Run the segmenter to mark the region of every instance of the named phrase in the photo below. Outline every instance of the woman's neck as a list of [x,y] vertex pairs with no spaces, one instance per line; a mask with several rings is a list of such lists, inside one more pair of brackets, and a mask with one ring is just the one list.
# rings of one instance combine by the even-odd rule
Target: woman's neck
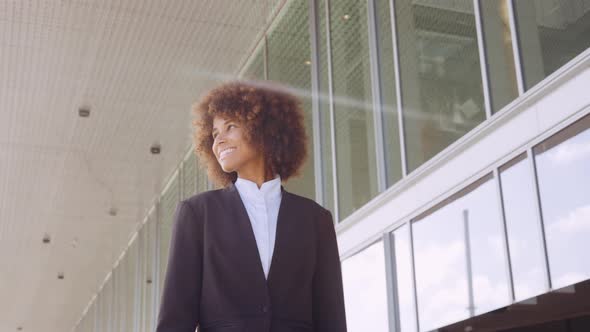
[[256,174],[251,174],[247,172],[238,172],[238,177],[247,180],[251,181],[257,184],[257,187],[260,189],[263,183],[271,180],[275,178],[276,176],[270,173],[266,173],[266,177],[263,172],[255,173]]

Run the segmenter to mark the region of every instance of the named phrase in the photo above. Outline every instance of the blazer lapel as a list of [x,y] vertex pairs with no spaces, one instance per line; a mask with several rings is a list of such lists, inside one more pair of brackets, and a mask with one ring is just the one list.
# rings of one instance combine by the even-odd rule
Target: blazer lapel
[[260,256],[256,242],[254,231],[245,206],[233,181],[225,188],[229,196],[229,201],[233,211],[233,215],[237,220],[238,231],[245,235],[246,240],[243,246],[249,260],[255,260],[251,263],[256,265],[257,275],[268,284],[270,284],[271,278],[277,272],[272,272],[277,269],[277,257],[281,255],[281,248],[285,237],[289,234],[284,234],[287,220],[287,216],[285,210],[288,203],[289,194],[281,184],[282,196],[278,212],[275,245],[268,275],[268,279],[266,279]]

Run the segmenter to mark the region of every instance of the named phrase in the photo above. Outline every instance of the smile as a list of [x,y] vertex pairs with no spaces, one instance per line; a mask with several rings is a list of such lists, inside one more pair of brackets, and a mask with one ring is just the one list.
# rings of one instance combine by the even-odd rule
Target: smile
[[227,148],[223,150],[219,153],[219,158],[220,160],[224,159],[225,156],[232,152],[237,148],[233,147],[230,147],[232,148]]

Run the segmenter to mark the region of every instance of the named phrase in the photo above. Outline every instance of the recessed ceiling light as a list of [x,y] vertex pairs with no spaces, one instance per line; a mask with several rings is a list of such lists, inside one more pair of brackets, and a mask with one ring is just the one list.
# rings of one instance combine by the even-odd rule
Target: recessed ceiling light
[[88,108],[83,107],[78,110],[79,112],[79,116],[82,117],[89,117],[90,113],[90,109]]
[[161,148],[159,144],[157,143],[156,143],[150,147],[150,152],[153,154],[160,154]]

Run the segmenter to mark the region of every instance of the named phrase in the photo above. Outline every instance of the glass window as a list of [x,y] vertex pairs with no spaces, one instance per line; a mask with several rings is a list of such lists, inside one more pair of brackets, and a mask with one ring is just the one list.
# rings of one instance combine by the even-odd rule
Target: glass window
[[388,325],[387,298],[384,249],[383,242],[379,241],[355,255],[347,259],[342,262],[342,269],[345,303],[345,307],[348,331],[353,332],[376,331],[388,331]]
[[527,299],[544,292],[545,288],[546,273],[542,237],[535,199],[534,176],[526,154],[522,154],[516,158],[500,168],[500,176],[504,211],[512,269],[512,275],[516,301]]
[[496,112],[518,97],[518,89],[515,71],[515,65],[509,15],[509,4],[507,0],[499,0],[497,1],[479,1],[482,18],[482,29],[483,33],[486,53],[486,64],[489,83],[492,111]]
[[183,196],[182,194],[183,199],[187,198],[195,194],[197,189],[197,171],[196,156],[192,151],[189,155],[184,161],[182,165],[183,174],[182,179],[183,184],[182,189],[183,187]]
[[319,108],[321,128],[321,154],[323,165],[322,173],[323,181],[324,207],[328,209],[335,215],[334,206],[333,161],[331,134],[332,136],[331,126],[329,78],[328,71],[328,57],[326,9],[326,1],[316,1],[318,9],[317,12],[318,23],[317,27],[318,39],[319,66]]
[[587,1],[571,1],[538,0],[534,1],[514,1],[516,15],[525,85],[527,90],[558,69],[590,46],[590,6]]
[[388,187],[392,185],[402,177],[402,166],[400,148],[400,137],[399,129],[395,74],[394,60],[393,55],[393,46],[390,0],[376,0],[375,3],[377,30],[380,81],[381,87],[382,117],[384,125],[385,151],[387,178]]
[[540,199],[546,238],[546,242],[553,288],[560,288],[590,278],[590,266],[587,253],[590,252],[590,199],[590,125],[590,116],[587,116],[547,140],[534,148]]
[[263,38],[256,48],[253,54],[245,66],[243,71],[242,78],[248,79],[263,80],[265,79],[264,56],[264,40]]
[[485,115],[477,35],[472,0],[443,1],[421,1],[401,0],[395,2],[395,8],[399,54],[405,142],[408,171],[412,171],[448,146],[480,123],[485,119]]
[[135,301],[136,303],[137,281],[138,256],[137,236],[127,250],[124,258],[125,274],[125,318],[126,316],[125,325],[125,331],[133,331],[135,324],[134,319],[136,312],[136,308]]
[[159,283],[160,297],[163,286],[165,276],[171,240],[174,215],[177,206],[180,201],[178,173],[176,173],[171,181],[172,181],[166,190],[162,195],[160,203],[160,213],[158,226],[160,234],[159,240],[160,242],[159,246],[160,252],[160,270]]
[[125,332],[125,302],[126,296],[125,292],[126,290],[124,282],[125,277],[123,265],[123,259],[121,259],[116,267],[113,272],[113,277],[115,281],[116,287],[116,292],[114,305],[114,309],[115,331]]
[[392,235],[394,254],[395,281],[394,285],[397,296],[395,300],[396,304],[396,311],[395,316],[399,321],[399,327],[401,332],[410,332],[417,331],[416,323],[413,278],[412,273],[410,239],[409,226],[405,225],[393,231]]
[[420,331],[427,331],[506,305],[510,302],[507,275],[507,264],[503,239],[503,229],[496,187],[491,175],[487,175],[416,218],[413,227],[417,299],[418,304]]
[[339,220],[342,220],[377,195],[375,147],[374,139],[373,116],[368,38],[367,13],[367,2],[355,0],[330,1],[330,39],[333,72],[332,76],[334,99],[334,111],[335,125],[338,192]]
[[152,277],[153,260],[155,256],[155,241],[153,225],[155,221],[152,216],[148,221],[140,230],[139,235],[142,249],[141,256],[142,261],[140,282],[141,290],[141,295],[140,330],[145,331],[152,331],[152,326],[151,325],[152,321],[153,307],[152,308],[153,301],[152,290],[153,292]]
[[285,184],[285,189],[295,193],[315,200],[315,188],[313,142],[313,127],[311,105],[311,56],[308,18],[309,14],[309,1],[288,1],[271,27],[267,37],[268,57],[268,79],[280,82],[293,89],[302,102],[306,131],[308,139],[308,158],[302,170],[300,177],[293,178]]

